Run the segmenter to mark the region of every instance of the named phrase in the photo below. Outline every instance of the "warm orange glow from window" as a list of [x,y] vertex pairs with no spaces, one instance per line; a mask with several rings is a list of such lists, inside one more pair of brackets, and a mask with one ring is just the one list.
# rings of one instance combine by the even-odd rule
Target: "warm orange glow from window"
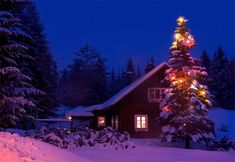
[[143,130],[148,128],[148,126],[147,115],[135,115],[135,127],[137,130],[141,130],[142,129]]
[[99,116],[98,119],[98,127],[106,126],[105,125],[105,117],[103,116]]

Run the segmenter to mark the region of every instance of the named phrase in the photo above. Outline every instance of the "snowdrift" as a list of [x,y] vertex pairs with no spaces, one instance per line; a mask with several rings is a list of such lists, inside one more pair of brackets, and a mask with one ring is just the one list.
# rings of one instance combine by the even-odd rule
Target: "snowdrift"
[[6,132],[0,132],[0,162],[92,162],[88,160],[65,150],[63,150],[54,146],[26,137],[20,137],[19,135]]

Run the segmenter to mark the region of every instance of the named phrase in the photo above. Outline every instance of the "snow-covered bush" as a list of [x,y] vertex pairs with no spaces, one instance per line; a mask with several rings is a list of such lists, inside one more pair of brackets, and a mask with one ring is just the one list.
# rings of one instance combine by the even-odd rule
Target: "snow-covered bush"
[[218,140],[214,140],[209,146],[210,151],[211,150],[224,151],[229,151],[230,149],[234,149],[235,151],[235,144],[233,144],[230,140],[229,142],[229,138],[227,138],[226,136],[224,137],[220,140],[216,141]]
[[87,146],[92,146],[111,147],[117,149],[122,149],[133,148],[135,147],[133,143],[129,141],[129,135],[127,132],[121,133],[117,131],[111,127],[107,127],[99,131],[87,128],[78,128],[70,130],[66,129],[54,128],[46,128],[44,127],[39,130],[35,131],[31,136],[35,138],[62,148],[74,149],[75,148]]

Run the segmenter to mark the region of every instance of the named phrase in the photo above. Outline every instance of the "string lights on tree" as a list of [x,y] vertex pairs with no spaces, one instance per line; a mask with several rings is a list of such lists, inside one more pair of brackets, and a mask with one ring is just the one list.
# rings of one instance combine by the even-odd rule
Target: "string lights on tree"
[[160,119],[163,123],[162,132],[162,140],[169,142],[177,138],[181,138],[185,139],[185,143],[188,149],[190,140],[193,140],[195,142],[201,140],[209,140],[214,137],[213,130],[213,123],[207,116],[208,108],[212,106],[210,98],[210,93],[208,90],[207,86],[202,84],[207,77],[207,73],[204,67],[198,66],[197,61],[189,54],[189,50],[195,47],[195,41],[194,37],[190,33],[189,29],[185,25],[188,20],[181,16],[177,20],[177,26],[173,38],[173,42],[170,48],[171,52],[171,55],[168,61],[170,68],[166,70],[166,76],[164,80],[169,84],[169,88],[165,90],[164,95],[164,99],[160,105],[161,112],[160,115]]

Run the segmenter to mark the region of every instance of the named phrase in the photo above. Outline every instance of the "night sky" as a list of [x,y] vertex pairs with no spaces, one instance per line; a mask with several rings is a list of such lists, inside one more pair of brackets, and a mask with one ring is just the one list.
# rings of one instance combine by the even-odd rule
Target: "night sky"
[[220,44],[228,57],[235,56],[235,1],[221,0],[213,1],[209,0],[193,1],[194,0],[184,1],[136,1],[132,0],[126,1],[121,0],[117,1],[104,1],[56,0],[37,0],[36,3],[40,13],[41,20],[44,25],[53,54],[60,70],[61,70],[71,63],[75,56],[72,52],[76,51],[87,42],[99,50],[103,57],[107,58],[108,66],[116,68],[125,64],[128,57],[132,57],[135,61],[135,63],[141,66],[145,63],[147,58],[153,56],[159,63],[166,60],[169,55],[169,48],[172,42],[172,37],[176,24],[175,20],[181,15],[186,17],[190,21],[186,24],[190,29],[196,40],[197,46],[190,52],[194,56],[199,56],[204,49],[212,56]]

